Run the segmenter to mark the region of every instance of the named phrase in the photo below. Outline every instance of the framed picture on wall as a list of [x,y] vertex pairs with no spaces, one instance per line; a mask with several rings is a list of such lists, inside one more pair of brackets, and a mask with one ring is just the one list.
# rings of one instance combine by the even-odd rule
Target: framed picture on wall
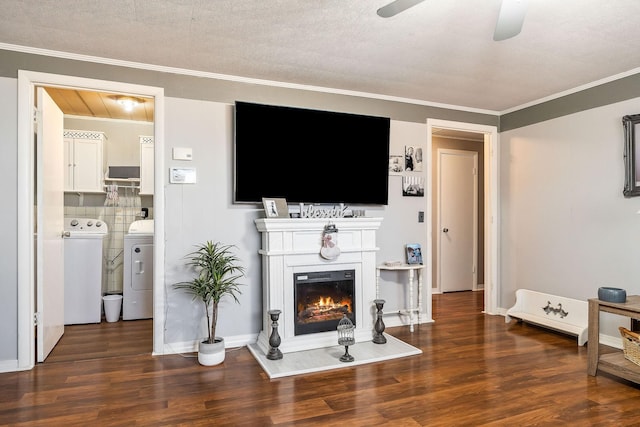
[[403,176],[402,181],[402,195],[408,197],[424,197],[425,191],[424,182],[424,178],[420,176]]
[[403,172],[404,170],[404,160],[402,155],[390,155],[389,158],[389,174],[392,175],[399,174]]
[[640,148],[639,150],[640,138],[635,137],[640,133],[640,114],[623,116],[623,125],[625,145],[624,146],[625,172],[625,183],[623,193],[625,197],[629,197],[640,196]]
[[289,218],[288,206],[285,198],[264,198],[262,199],[265,212],[267,218]]
[[416,243],[417,244],[407,244],[406,247],[407,260],[407,264],[423,264],[423,261],[421,249],[421,245]]
[[405,171],[410,172],[421,172],[423,167],[423,152],[421,147],[417,146],[405,146]]

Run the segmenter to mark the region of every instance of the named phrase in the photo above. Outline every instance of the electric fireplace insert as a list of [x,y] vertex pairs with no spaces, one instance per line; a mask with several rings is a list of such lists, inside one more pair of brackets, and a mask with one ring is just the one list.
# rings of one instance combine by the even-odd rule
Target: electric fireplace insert
[[345,313],[355,326],[356,322],[355,315],[355,270],[343,270],[339,271],[294,273],[295,305],[296,314],[295,325],[295,335],[299,335],[330,331],[335,331],[339,322]]

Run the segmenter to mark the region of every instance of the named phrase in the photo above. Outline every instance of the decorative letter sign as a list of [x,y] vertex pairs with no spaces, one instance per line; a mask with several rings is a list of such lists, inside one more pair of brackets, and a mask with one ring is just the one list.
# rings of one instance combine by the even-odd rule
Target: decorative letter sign
[[345,208],[343,203],[338,207],[335,206],[331,208],[320,208],[309,205],[305,208],[304,204],[300,202],[300,218],[340,218],[344,217]]

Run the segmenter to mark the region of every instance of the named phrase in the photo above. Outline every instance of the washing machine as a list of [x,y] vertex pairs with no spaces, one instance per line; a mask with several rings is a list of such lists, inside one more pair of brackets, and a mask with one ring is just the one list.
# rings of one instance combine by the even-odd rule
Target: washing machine
[[64,325],[78,324],[101,323],[102,300],[103,258],[103,242],[108,234],[108,225],[101,220],[90,218],[65,218],[64,235]]
[[154,221],[150,219],[133,221],[124,237],[123,296],[123,320],[147,319],[153,317],[153,258],[154,246],[153,242],[154,228]]

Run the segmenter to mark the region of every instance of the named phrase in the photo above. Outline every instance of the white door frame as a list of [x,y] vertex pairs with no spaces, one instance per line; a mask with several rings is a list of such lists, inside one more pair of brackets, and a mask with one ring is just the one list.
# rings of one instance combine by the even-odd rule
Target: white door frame
[[[484,220],[485,242],[484,246],[485,260],[484,312],[488,314],[498,314],[498,297],[500,290],[499,265],[499,229],[500,223],[498,182],[499,184],[499,141],[497,127],[493,126],[434,119],[427,119],[427,171],[433,171],[432,146],[432,133],[434,128],[446,129],[480,133],[484,134],[484,181],[483,185],[485,197],[484,212]],[[433,208],[432,197],[427,197],[427,217],[426,221],[428,241],[428,253],[432,254],[434,249],[432,223]],[[427,188],[432,189],[432,173],[427,173]],[[427,259],[427,271],[433,271],[432,258],[430,255]],[[432,286],[430,279],[427,286]]]
[[473,249],[472,256],[473,260],[472,281],[472,290],[477,292],[478,288],[477,272],[478,240],[478,184],[477,180],[478,160],[478,153],[474,151],[470,151],[457,149],[439,148],[437,151],[437,173],[438,173],[436,194],[437,200],[437,220],[436,243],[437,267],[436,292],[442,293],[442,274],[443,270],[442,253],[442,231],[443,226],[442,219],[442,190],[441,186],[442,182],[442,155],[461,155],[473,158],[475,172],[473,189],[472,214],[473,219],[472,234],[472,245]]
[[155,147],[154,160],[155,164],[154,211],[155,230],[154,237],[154,307],[153,330],[153,354],[163,354],[164,344],[165,298],[164,291],[164,159],[164,89],[155,87],[61,75],[19,70],[18,75],[18,210],[18,253],[18,370],[32,369],[35,365],[35,330],[34,326],[35,306],[35,261],[33,240],[35,225],[33,214],[34,201],[34,148],[30,142],[33,130],[34,87],[39,86],[49,86],[98,91],[112,92],[154,97],[154,139]]

